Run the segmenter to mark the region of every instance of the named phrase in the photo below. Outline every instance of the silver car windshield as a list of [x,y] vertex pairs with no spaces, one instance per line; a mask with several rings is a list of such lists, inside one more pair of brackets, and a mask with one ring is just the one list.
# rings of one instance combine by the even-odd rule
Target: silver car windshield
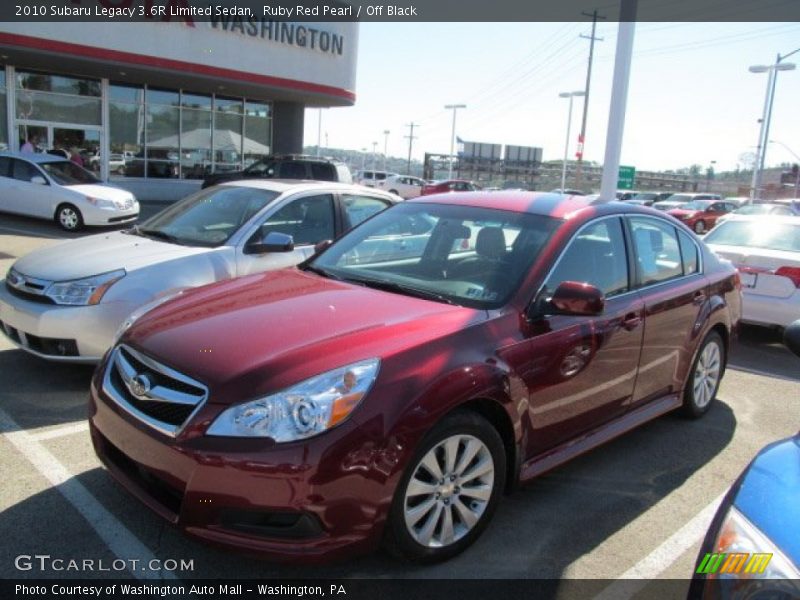
[[255,188],[223,185],[212,187],[189,196],[148,220],[134,231],[140,234],[183,245],[216,246],[223,244],[258,212],[279,196],[278,192]]
[[41,162],[39,165],[58,185],[66,185],[93,184],[100,183],[100,180],[87,170],[72,162],[68,161]]
[[545,244],[562,221],[548,217],[493,209],[422,203],[403,203],[381,212],[344,236],[319,257],[307,264],[306,268],[323,275],[393,292],[477,308],[494,308],[504,305],[516,289]]

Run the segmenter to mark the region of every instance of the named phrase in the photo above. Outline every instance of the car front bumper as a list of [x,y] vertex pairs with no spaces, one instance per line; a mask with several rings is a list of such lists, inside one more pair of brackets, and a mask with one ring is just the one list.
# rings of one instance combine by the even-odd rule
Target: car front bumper
[[154,512],[190,536],[221,547],[273,560],[312,563],[333,560],[371,551],[378,546],[396,482],[395,465],[382,460],[382,441],[372,438],[353,420],[310,440],[279,444],[270,440],[204,436],[205,428],[226,406],[209,402],[192,418],[184,431],[174,438],[154,429],[130,414],[104,392],[102,368],[97,370],[91,389],[89,417],[91,436],[96,453],[117,482]]
[[87,204],[80,207],[81,212],[84,224],[88,226],[107,226],[128,223],[135,221],[139,218],[140,207],[137,200],[129,209],[105,209],[92,206]]
[[0,329],[14,345],[32,354],[48,360],[77,363],[97,363],[112,343],[114,335],[122,322],[136,308],[124,302],[110,302],[89,306],[67,306],[27,300],[11,294],[4,281],[0,279]]

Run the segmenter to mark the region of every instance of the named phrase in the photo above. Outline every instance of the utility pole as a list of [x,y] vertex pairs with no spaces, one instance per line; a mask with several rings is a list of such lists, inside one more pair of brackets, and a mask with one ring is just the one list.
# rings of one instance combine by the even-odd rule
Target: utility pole
[[412,122],[407,125],[410,129],[410,134],[403,137],[409,140],[409,144],[407,166],[407,174],[411,175],[410,169],[411,165],[412,147],[413,141],[418,136],[414,136],[413,131],[416,124]]
[[451,136],[451,140],[449,160],[448,179],[452,179],[453,164],[454,156],[455,131],[457,110],[466,108],[466,105],[462,104],[455,104],[451,105],[446,105],[443,107],[447,110],[452,110],[453,114]]
[[383,132],[385,139],[384,149],[383,164],[383,170],[387,172],[387,168],[388,138],[389,134],[391,133],[390,130],[384,130]]
[[581,190],[582,180],[582,163],[586,129],[592,68],[594,43],[596,40],[603,41],[603,38],[598,38],[595,36],[597,20],[606,18],[605,16],[599,15],[596,9],[591,13],[582,12],[583,16],[592,16],[592,30],[590,36],[580,35],[580,38],[589,39],[590,43],[586,82],[584,92],[584,102],[581,128],[578,140],[578,144],[576,153],[577,161],[575,179],[575,187]]

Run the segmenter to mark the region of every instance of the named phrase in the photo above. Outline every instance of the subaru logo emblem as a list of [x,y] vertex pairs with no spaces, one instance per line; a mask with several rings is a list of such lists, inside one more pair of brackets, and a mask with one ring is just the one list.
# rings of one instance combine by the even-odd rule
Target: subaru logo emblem
[[146,397],[151,388],[151,382],[147,376],[142,374],[138,374],[131,380],[129,388],[132,394],[137,397],[140,398]]

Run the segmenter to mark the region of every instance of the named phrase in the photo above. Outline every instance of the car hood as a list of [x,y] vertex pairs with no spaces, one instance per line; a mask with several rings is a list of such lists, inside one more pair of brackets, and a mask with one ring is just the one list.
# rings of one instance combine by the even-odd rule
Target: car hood
[[793,437],[773,444],[763,449],[753,461],[741,479],[741,483],[733,502],[734,506],[743,514],[793,561],[795,565],[800,564],[800,503],[797,498],[800,493],[800,434]]
[[124,203],[126,200],[134,198],[133,194],[126,190],[113,186],[101,184],[81,184],[65,186],[69,189],[84,195],[102,199],[110,200]]
[[363,359],[377,357],[383,361],[400,352],[434,340],[486,319],[487,312],[378,290],[333,280],[292,268],[232,280],[192,290],[148,312],[130,328],[122,340],[179,371],[210,386],[213,402],[240,401],[264,391],[281,389],[317,374]]
[[124,268],[128,272],[158,263],[196,254],[211,252],[212,248],[182,246],[117,231],[109,233],[94,235],[71,240],[31,252],[18,260],[14,265],[15,270],[30,277],[53,281],[64,281],[83,278]]

